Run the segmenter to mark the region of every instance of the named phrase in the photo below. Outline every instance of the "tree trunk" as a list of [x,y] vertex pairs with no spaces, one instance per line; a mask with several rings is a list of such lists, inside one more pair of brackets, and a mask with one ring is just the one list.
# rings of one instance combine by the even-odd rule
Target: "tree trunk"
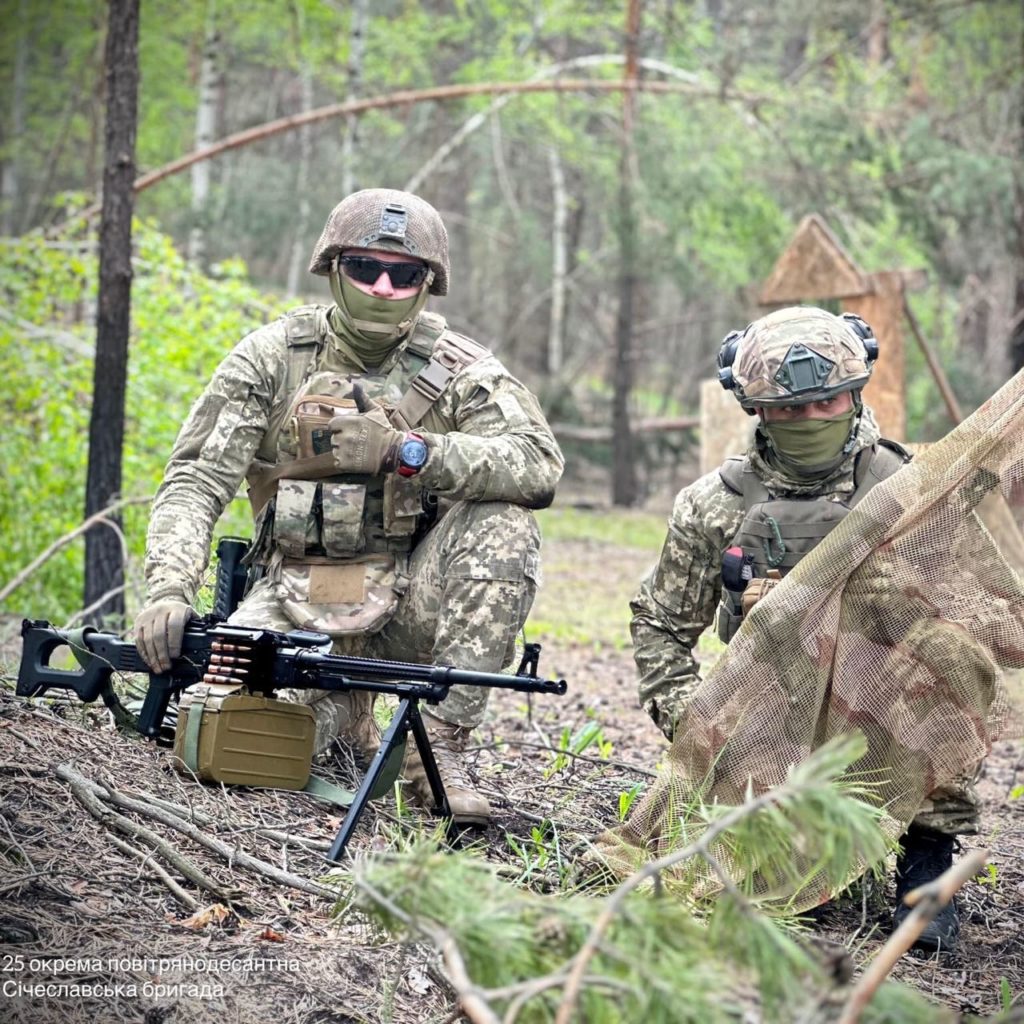
[[[120,496],[130,315],[131,263],[131,221],[133,213],[137,114],[139,0],[110,0],[105,55],[106,77],[105,154],[99,252],[99,280],[96,351],[93,386],[85,512],[87,517],[105,508]],[[86,533],[84,605],[95,608],[96,617],[124,615],[124,572],[119,516],[110,516],[119,529],[99,526]]]
[[[216,0],[208,0],[198,88],[198,100],[195,129],[195,148],[200,149],[215,142],[218,99],[218,63],[220,39],[218,29]],[[191,201],[192,223],[188,244],[188,255],[191,260],[203,265],[206,258],[206,237],[209,214],[208,204],[211,180],[211,169],[209,161],[193,165],[191,172],[192,197]]]
[[[292,250],[288,268],[287,291],[290,295],[296,294],[307,267],[311,245],[309,226],[312,212],[309,196],[309,175],[312,153],[312,127],[306,124],[299,131],[299,150],[296,174],[296,189],[297,203]],[[304,58],[304,43],[305,29],[302,9],[298,3],[293,3],[292,9],[295,38],[294,51],[299,57],[299,72],[302,113],[313,109],[313,73],[310,61]],[[345,174],[346,159],[342,158],[343,178]],[[343,188],[342,194],[346,195],[348,190]]]
[[30,47],[30,24],[28,0],[20,0],[18,12],[19,29],[15,55],[13,83],[10,99],[10,118],[8,156],[2,167],[2,183],[0,187],[0,200],[2,204],[2,232],[9,237],[18,231],[18,210],[22,207],[18,162],[18,146],[23,144],[25,106],[25,90],[27,74],[27,60]]
[[888,42],[888,19],[885,0],[872,0],[870,8],[870,18],[867,33],[867,59],[869,64],[876,67],[883,63],[888,57],[889,53]]
[[[367,16],[368,0],[353,0],[351,11],[347,91],[346,100],[353,100],[359,96],[362,86]],[[357,136],[359,121],[358,115],[350,115],[346,119],[342,143],[341,192],[339,199],[356,190],[357,178],[355,171],[355,159]]]
[[[633,356],[633,324],[637,285],[636,264],[636,233],[635,190],[636,160],[634,130],[636,91],[628,88],[623,95],[623,138],[621,151],[618,223],[619,259],[619,302],[616,325],[612,388],[613,392],[612,425],[613,435],[612,502],[618,506],[630,506],[636,504],[638,492],[634,446],[629,407],[634,375]],[[638,73],[637,52],[640,23],[640,0],[629,0],[627,16],[625,73],[627,81],[635,81]]]
[[552,184],[552,249],[551,304],[547,353],[547,372],[552,377],[556,377],[562,369],[565,325],[567,258],[567,238],[568,200],[562,164],[557,150],[553,146],[549,151],[549,161]]

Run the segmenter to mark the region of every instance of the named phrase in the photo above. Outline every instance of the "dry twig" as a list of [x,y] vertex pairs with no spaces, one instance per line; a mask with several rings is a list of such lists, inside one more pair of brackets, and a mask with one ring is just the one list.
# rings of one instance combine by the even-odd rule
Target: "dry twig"
[[153,858],[153,851],[146,852],[138,849],[116,836],[110,835],[110,840],[117,848],[130,855],[139,859],[143,862],[142,867],[150,869],[179,902],[183,904],[192,911],[198,910],[202,904],[181,887],[159,863]]
[[915,909],[889,938],[853,989],[837,1024],[857,1024],[862,1012],[897,962],[911,947],[927,926],[963,885],[981,871],[989,856],[989,850],[972,850],[969,854],[955,864],[935,880],[914,890],[904,900]]
[[81,787],[87,787],[98,797],[169,826],[222,857],[230,867],[237,865],[269,878],[278,883],[317,896],[335,900],[337,892],[331,888],[279,869],[274,865],[254,857],[237,848],[203,832],[196,826],[172,813],[163,810],[144,801],[131,798],[108,786],[103,786],[86,779],[68,765],[59,765],[56,770],[58,776]]
[[62,548],[95,525],[101,524],[109,526],[121,533],[114,523],[106,518],[114,511],[130,505],[148,503],[152,500],[152,496],[121,498],[120,499],[84,520],[80,525],[54,542],[21,571],[0,590],[0,601],[4,600],[7,596],[23,583],[41,566]]
[[142,825],[131,820],[103,804],[96,792],[100,788],[80,774],[63,765],[56,768],[57,775],[71,785],[72,792],[85,809],[98,821],[105,826],[114,828],[131,837],[145,841],[166,861],[171,864],[185,877],[201,888],[207,890],[219,900],[225,901],[229,899],[220,886],[201,871],[195,864],[156,833]]

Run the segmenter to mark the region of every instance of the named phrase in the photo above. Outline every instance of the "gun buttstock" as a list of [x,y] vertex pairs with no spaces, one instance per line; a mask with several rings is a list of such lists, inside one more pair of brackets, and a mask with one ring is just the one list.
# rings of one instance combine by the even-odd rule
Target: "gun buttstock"
[[99,697],[110,674],[110,666],[96,659],[86,658],[84,665],[77,669],[58,669],[49,664],[55,650],[62,646],[71,646],[76,653],[90,654],[86,638],[93,630],[89,628],[73,633],[56,629],[49,622],[24,620],[22,625],[23,649],[16,689],[18,695],[28,697],[40,695],[50,688],[72,690],[83,702],[92,702]]

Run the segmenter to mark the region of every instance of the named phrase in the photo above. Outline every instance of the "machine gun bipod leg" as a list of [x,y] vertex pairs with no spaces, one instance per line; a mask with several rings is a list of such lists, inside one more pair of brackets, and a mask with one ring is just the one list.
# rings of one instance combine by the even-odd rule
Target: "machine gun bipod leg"
[[376,753],[359,787],[336,837],[325,859],[336,863],[341,861],[350,838],[366,805],[373,795],[379,780],[394,752],[402,746],[409,733],[413,735],[427,778],[435,804],[434,811],[446,819],[450,832],[452,817],[444,787],[416,699],[404,698],[400,702],[393,718],[382,738],[381,746]]

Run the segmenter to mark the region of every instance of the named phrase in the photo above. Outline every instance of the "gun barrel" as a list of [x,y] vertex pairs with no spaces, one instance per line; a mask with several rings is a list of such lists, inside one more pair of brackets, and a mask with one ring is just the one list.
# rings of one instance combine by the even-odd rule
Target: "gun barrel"
[[[324,681],[358,680],[365,681],[421,683],[444,688],[454,685],[477,686],[561,695],[568,691],[565,680],[547,680],[533,675],[497,673],[450,667],[326,654],[314,651],[293,652],[286,649],[280,652],[287,669],[297,667],[300,674],[314,674]],[[280,685],[302,685],[293,676],[286,682],[282,681]]]

